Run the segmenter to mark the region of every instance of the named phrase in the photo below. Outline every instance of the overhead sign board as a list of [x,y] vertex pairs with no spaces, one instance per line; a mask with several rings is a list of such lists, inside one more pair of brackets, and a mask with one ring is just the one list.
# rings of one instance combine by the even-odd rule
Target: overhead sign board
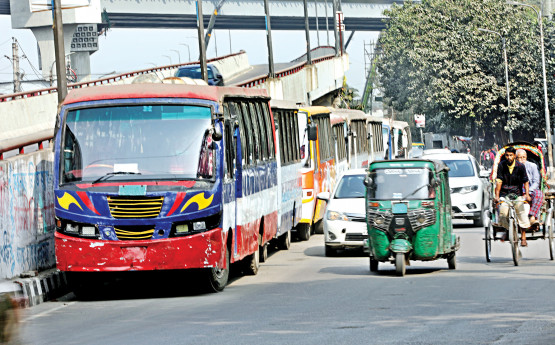
[[[52,6],[53,0],[29,0],[31,12],[37,12],[48,11],[52,10]],[[60,0],[62,9],[67,9],[85,7],[90,6],[92,0]]]

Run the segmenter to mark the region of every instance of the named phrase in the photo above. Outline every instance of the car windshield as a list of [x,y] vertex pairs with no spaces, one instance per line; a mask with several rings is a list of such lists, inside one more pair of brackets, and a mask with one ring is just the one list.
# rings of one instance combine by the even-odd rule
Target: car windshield
[[426,168],[384,168],[374,170],[369,174],[372,179],[372,183],[368,189],[368,196],[370,199],[381,200],[407,199],[428,199],[434,197],[434,189],[430,187],[430,183],[432,172]]
[[211,123],[211,111],[209,107],[186,105],[121,105],[123,106],[101,107],[72,110],[67,113],[61,156],[63,173],[61,182],[87,181],[92,182],[104,177],[111,180],[132,179],[192,179],[211,178],[213,174],[213,152],[211,136],[207,134]]
[[442,160],[449,168],[449,177],[467,177],[474,176],[474,170],[472,164],[470,160]]
[[[194,79],[202,79],[201,68],[200,66],[194,66],[190,67],[186,67],[178,69],[176,76],[179,77],[186,77]],[[213,79],[213,74],[212,70],[209,66],[207,69],[207,74],[209,79]]]
[[365,190],[364,181],[365,175],[346,175],[342,177],[339,183],[334,196],[336,199],[351,198],[364,198],[365,194]]

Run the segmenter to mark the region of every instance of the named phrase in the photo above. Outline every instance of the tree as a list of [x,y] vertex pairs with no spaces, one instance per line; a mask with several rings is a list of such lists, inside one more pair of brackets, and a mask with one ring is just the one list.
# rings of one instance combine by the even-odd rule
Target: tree
[[[538,24],[534,13],[518,7],[507,5],[504,0],[424,0],[420,3],[405,2],[402,6],[394,6],[384,13],[389,17],[387,28],[380,38],[382,52],[378,64],[381,85],[389,105],[400,111],[410,109],[427,115],[427,124],[438,130],[447,128],[464,135],[475,135],[469,129],[483,130],[484,135],[496,133],[501,138],[510,127],[516,139],[527,139],[536,134],[539,127],[544,128],[543,105],[543,93]],[[505,38],[508,60],[511,109],[507,112],[506,88],[502,45],[499,36],[478,31],[480,27],[498,32]]]

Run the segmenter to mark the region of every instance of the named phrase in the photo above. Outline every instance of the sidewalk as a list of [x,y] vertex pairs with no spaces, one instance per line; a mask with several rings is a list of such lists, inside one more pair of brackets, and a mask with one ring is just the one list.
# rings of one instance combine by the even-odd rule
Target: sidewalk
[[11,280],[0,279],[0,293],[13,293],[15,298],[20,301],[24,307],[34,306],[46,301],[59,297],[68,292],[68,287],[67,280],[64,273],[54,268],[44,271],[38,273],[34,272],[30,272],[26,278],[15,278]]

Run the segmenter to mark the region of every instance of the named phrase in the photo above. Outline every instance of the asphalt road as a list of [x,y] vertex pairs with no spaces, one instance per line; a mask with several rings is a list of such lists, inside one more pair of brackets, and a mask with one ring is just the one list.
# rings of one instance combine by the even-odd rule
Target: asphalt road
[[328,258],[324,256],[323,235],[314,235],[308,242],[294,242],[290,250],[273,252],[256,276],[235,275],[223,293],[207,293],[191,287],[199,276],[192,274],[173,276],[149,275],[139,276],[108,284],[97,301],[77,301],[71,293],[58,301],[48,302],[22,311],[21,339],[24,344],[325,344],[555,344],[555,261],[550,261],[547,240],[530,241],[528,248],[522,248],[523,259],[517,268],[513,265],[509,243],[493,242],[493,261],[487,264],[484,254],[483,229],[470,227],[464,222],[455,227],[461,238],[461,248],[457,253],[457,270],[448,270],[446,260],[427,262],[412,262],[405,277],[396,277],[392,264],[380,264],[378,274],[369,273],[368,257],[356,252],[348,252],[338,257]]

